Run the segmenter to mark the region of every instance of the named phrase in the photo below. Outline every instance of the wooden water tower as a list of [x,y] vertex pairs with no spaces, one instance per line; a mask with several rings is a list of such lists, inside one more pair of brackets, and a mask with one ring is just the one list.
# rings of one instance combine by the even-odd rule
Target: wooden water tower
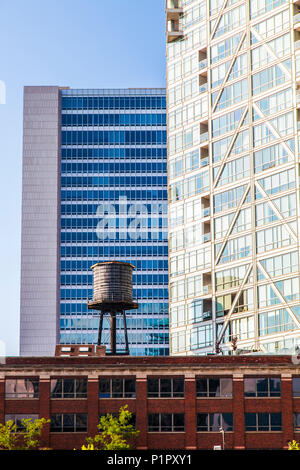
[[[127,328],[125,311],[138,308],[138,303],[133,300],[132,275],[135,268],[132,264],[118,261],[110,261],[95,264],[91,268],[93,271],[93,299],[88,302],[88,309],[100,310],[100,317],[98,335],[98,345],[101,345],[103,328],[103,319],[104,315],[110,315],[110,355],[122,354],[129,355],[129,349]],[[117,329],[117,317],[119,314],[123,319],[124,327],[125,353],[117,352],[117,343],[116,339]]]

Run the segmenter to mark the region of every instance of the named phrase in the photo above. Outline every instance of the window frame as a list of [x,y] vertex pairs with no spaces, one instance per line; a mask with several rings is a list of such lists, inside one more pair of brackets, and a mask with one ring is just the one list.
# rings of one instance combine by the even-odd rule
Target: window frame
[[[136,376],[130,377],[99,377],[98,386],[98,393],[99,399],[122,399],[127,398],[136,399]],[[121,381],[122,389],[119,393],[119,396],[113,388],[113,381],[117,381],[115,380]],[[101,382],[109,382],[109,392],[105,394],[110,396],[103,396],[106,392],[101,392]],[[128,383],[125,382],[133,382],[134,386],[134,391],[126,391],[126,384],[128,388]]]
[[[154,377],[148,376],[147,379],[147,398],[154,399],[177,398],[181,399],[185,397],[185,381],[184,377],[179,376],[177,377],[167,377],[169,376]],[[152,391],[154,392],[149,391],[149,381],[158,381],[158,391],[156,392]],[[170,392],[166,392],[162,391],[162,381],[165,380],[169,380],[170,382]],[[174,391],[174,381],[177,381],[175,380],[182,381],[183,391],[179,391],[179,392]]]

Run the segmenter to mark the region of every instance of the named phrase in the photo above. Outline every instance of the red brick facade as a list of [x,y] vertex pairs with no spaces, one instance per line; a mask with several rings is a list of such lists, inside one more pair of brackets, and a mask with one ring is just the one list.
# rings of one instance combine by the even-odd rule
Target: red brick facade
[[[50,432],[50,425],[46,426],[43,432],[43,445],[55,449],[67,449],[80,448],[87,436],[96,435],[99,414],[117,413],[121,406],[127,404],[129,409],[136,417],[136,427],[140,432],[137,442],[137,449],[212,449],[214,445],[222,445],[222,434],[218,432],[197,432],[197,413],[233,413],[234,430],[225,432],[225,444],[227,449],[280,449],[287,448],[287,442],[293,439],[300,441],[300,433],[294,430],[294,413],[300,413],[300,398],[293,397],[292,381],[294,377],[300,377],[300,365],[289,356],[200,356],[196,357],[93,357],[6,358],[6,363],[0,365],[0,422],[4,422],[5,415],[18,414],[36,414],[40,417],[50,418],[52,414],[69,413],[87,413],[88,425],[88,433],[63,433]],[[184,377],[184,397],[176,398],[148,398],[147,393],[147,380],[154,377]],[[87,398],[50,398],[50,379],[55,378],[81,378],[88,379],[88,389]],[[281,381],[281,397],[272,397],[249,398],[244,396],[244,377],[279,377]],[[136,386],[136,398],[99,398],[99,378],[134,378]],[[232,378],[233,388],[232,398],[196,397],[196,379],[199,377],[219,378],[218,377]],[[148,416],[152,413],[182,413],[185,418],[185,432],[148,432]],[[5,380],[11,378],[30,378],[39,378],[39,398],[9,398],[5,396]],[[282,425],[281,431],[245,431],[245,413],[281,413]]]

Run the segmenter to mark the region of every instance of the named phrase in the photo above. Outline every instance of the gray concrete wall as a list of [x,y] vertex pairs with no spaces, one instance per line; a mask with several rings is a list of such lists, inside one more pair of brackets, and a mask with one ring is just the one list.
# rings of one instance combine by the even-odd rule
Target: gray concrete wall
[[20,337],[20,355],[27,356],[54,355],[55,347],[59,337],[59,288],[58,277],[59,233],[60,155],[60,87],[24,87],[23,168],[22,195],[22,236],[21,259]]

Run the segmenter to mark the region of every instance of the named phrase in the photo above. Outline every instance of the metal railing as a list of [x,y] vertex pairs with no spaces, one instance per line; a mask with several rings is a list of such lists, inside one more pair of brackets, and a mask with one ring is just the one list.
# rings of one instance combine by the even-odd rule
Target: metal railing
[[212,284],[206,284],[208,285],[203,285],[203,289],[202,289],[204,294],[206,294],[210,293],[212,288],[211,285]]
[[300,22],[300,13],[296,14],[293,18],[293,23],[295,24]]
[[208,132],[207,132],[200,134],[200,143],[202,143],[208,140]]
[[179,23],[174,22],[170,21],[168,23],[168,33],[176,32],[177,33],[182,33],[182,31],[181,31]]
[[209,157],[206,157],[200,160],[200,166],[203,167],[209,165]]
[[201,69],[207,67],[207,59],[204,59],[200,61],[199,64],[199,69]]
[[167,0],[167,3],[166,8],[169,9],[181,9],[183,7],[182,2],[181,0]]
[[203,235],[202,238],[203,243],[205,243],[211,241],[211,233],[207,233]]

